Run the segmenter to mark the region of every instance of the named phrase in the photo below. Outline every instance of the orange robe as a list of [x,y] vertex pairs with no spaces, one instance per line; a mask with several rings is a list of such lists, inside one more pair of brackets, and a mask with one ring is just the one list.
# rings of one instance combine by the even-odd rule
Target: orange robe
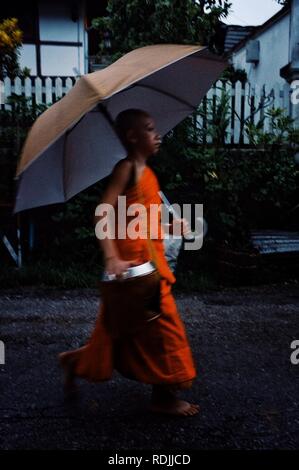
[[[156,254],[157,267],[161,276],[161,307],[162,315],[157,319],[151,322],[135,336],[118,339],[112,339],[104,325],[105,306],[103,301],[100,305],[99,312],[95,327],[87,344],[79,349],[73,351],[76,360],[75,375],[93,382],[103,381],[111,378],[114,369],[118,370],[125,377],[149,384],[175,384],[191,382],[196,376],[196,371],[184,325],[181,319],[173,296],[171,292],[171,285],[175,283],[176,279],[169,267],[164,254],[163,233],[161,225],[161,214],[159,214],[159,224],[158,239],[152,239]],[[126,198],[126,206],[140,201],[139,195],[141,189],[148,214],[150,204],[161,204],[161,199],[158,193],[160,189],[156,174],[146,165],[137,184],[129,188],[124,194]],[[140,264],[147,261],[151,258],[147,240],[139,238],[135,240],[127,239],[115,239],[121,259],[127,260],[136,259],[140,260]]]

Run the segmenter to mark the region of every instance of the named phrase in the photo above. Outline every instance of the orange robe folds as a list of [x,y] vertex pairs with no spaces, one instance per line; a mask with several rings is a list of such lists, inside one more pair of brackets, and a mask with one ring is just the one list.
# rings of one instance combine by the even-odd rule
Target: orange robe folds
[[[119,339],[112,339],[104,325],[105,306],[103,302],[100,304],[98,316],[95,327],[86,345],[72,352],[76,360],[75,374],[93,382],[103,381],[111,378],[114,369],[118,370],[125,377],[145,383],[152,384],[176,384],[191,381],[196,377],[196,371],[184,325],[181,319],[173,296],[171,292],[171,285],[175,283],[176,279],[169,267],[164,254],[163,234],[160,213],[159,218],[159,235],[157,239],[152,239],[156,255],[157,267],[161,276],[161,307],[162,315],[157,319],[151,322],[135,336],[126,337]],[[126,198],[126,206],[135,203],[140,203],[140,190],[144,198],[143,202],[149,214],[150,204],[161,204],[161,199],[158,193],[160,189],[158,181],[154,172],[146,165],[137,184],[129,188],[124,194]],[[127,260],[136,259],[140,260],[140,264],[147,261],[151,258],[147,240],[141,238],[133,240],[127,238],[115,240],[121,258]]]

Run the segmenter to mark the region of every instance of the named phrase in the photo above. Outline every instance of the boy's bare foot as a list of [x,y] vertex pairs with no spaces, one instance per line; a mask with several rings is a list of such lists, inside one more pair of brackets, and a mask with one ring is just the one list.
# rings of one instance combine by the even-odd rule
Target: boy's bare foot
[[150,411],[158,413],[164,413],[173,415],[178,416],[193,416],[199,413],[199,405],[195,404],[176,398],[168,402],[162,402],[158,403],[152,402],[150,406]]
[[64,371],[64,393],[66,398],[73,398],[76,396],[77,392],[77,387],[75,383],[74,365],[75,365],[74,361],[69,352],[63,352],[65,353],[60,353],[58,356],[58,360],[60,365]]
[[150,407],[150,411],[158,413],[164,413],[173,415],[178,416],[193,416],[199,413],[199,405],[187,402],[176,397],[176,395],[174,391],[171,387],[155,385],[153,388]]
[[169,414],[176,416],[193,416],[199,413],[199,405],[187,402],[176,397],[176,386],[166,385],[161,384],[159,385],[153,385],[151,398],[150,411],[157,413]]

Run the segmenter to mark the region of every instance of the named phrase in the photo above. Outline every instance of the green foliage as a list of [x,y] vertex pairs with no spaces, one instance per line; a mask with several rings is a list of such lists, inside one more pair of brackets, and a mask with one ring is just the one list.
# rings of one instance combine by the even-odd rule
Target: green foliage
[[51,217],[55,224],[56,237],[52,243],[57,246],[61,245],[60,236],[63,240],[64,244],[71,244],[72,240],[82,241],[83,243],[93,242],[95,237],[93,222],[93,219],[96,206],[99,200],[99,196],[103,183],[99,181],[99,183],[75,196],[72,199],[61,206],[53,213]]
[[[292,120],[280,109],[271,109],[265,112],[265,116],[270,116],[271,124],[268,132],[263,131],[263,119],[254,125],[249,119],[244,127],[250,141],[250,149],[246,150],[239,148],[231,149],[224,145],[227,130],[229,126],[230,102],[228,95],[223,88],[216,100],[207,100],[198,111],[203,118],[207,107],[207,117],[204,127],[195,127],[196,115],[190,116],[166,135],[158,158],[149,162],[158,175],[162,189],[168,194],[169,200],[181,203],[203,203],[205,216],[209,224],[209,237],[218,242],[224,242],[232,246],[243,247],[249,246],[249,229],[262,227],[290,228],[292,209],[297,200],[298,172],[294,162],[294,157],[299,141],[298,131],[294,129]],[[76,262],[96,264],[100,267],[101,259],[100,251],[95,237],[93,220],[94,212],[106,183],[105,179],[75,196],[69,201],[53,210],[51,219],[54,226],[53,233],[46,256],[57,260],[63,258],[69,264],[75,258]],[[23,97],[13,97],[16,113],[12,110],[3,114],[7,124],[17,122],[23,139],[29,126],[44,107],[29,107]],[[10,135],[6,135],[7,141],[13,143],[16,139],[16,129]],[[207,144],[208,139],[212,139],[214,144]],[[9,133],[9,125],[5,130]]]
[[99,46],[101,52],[105,52],[104,35],[108,30],[112,41],[112,63],[125,53],[135,48],[158,43],[197,44],[207,45],[214,51],[218,51],[219,46],[217,37],[220,31],[220,20],[227,18],[231,4],[226,0],[219,1],[215,0],[187,0],[183,2],[179,0],[132,0],[128,1],[122,0],[109,0],[107,8],[108,16],[94,19],[91,25],[100,32],[102,40]]
[[246,82],[248,78],[247,73],[245,69],[235,69],[234,65],[230,64],[225,70],[222,75],[222,79],[230,81],[232,83],[236,83],[237,81],[241,81],[241,83],[246,83]]
[[[280,108],[273,108],[265,111],[263,119],[262,117],[256,124],[247,120],[245,123],[245,131],[249,139],[249,143],[254,146],[281,145],[299,145],[299,132],[294,128],[293,124],[294,122],[292,118],[286,115],[284,110]],[[264,129],[265,119],[269,117],[270,127],[269,131],[265,132]]]
[[225,143],[231,118],[231,99],[229,93],[226,92],[224,87],[222,86],[220,95],[215,98],[217,99],[209,99],[205,98],[202,105],[200,106],[198,114],[205,122],[204,127],[198,129],[198,134],[201,143],[203,143],[210,139],[216,147]]
[[40,105],[32,104],[30,99],[13,93],[7,100],[7,104],[11,109],[0,109],[0,138],[1,142],[0,153],[0,186],[1,202],[10,202],[14,194],[14,185],[13,183],[17,164],[21,149],[29,129],[38,116],[46,109],[46,105]]
[[22,70],[19,65],[20,51],[22,44],[23,33],[18,26],[18,18],[7,18],[0,22],[0,81],[6,76],[13,78],[17,76],[29,76],[30,70],[26,67]]
[[[78,262],[90,266],[97,265],[99,270],[102,262],[102,253],[95,235],[94,219],[95,211],[107,182],[106,178],[78,194],[65,203],[53,209],[50,217],[54,235],[53,236],[46,256],[50,256],[53,260],[63,259],[68,263]],[[43,252],[37,255],[43,257]]]
[[15,288],[25,286],[33,286],[41,288],[46,287],[50,287],[63,289],[84,288],[98,288],[97,284],[100,274],[99,266],[86,264],[86,262],[82,263],[71,261],[66,262],[57,259],[53,260],[48,259],[43,261],[39,259],[30,264],[26,264],[20,269],[15,267],[2,265],[0,268],[0,284],[1,288]]
[[[261,121],[256,125],[248,123],[245,129],[250,140],[250,149],[237,148],[231,149],[223,145],[229,111],[227,96],[224,91],[216,103],[210,103],[206,127],[197,129],[191,126],[192,116],[165,137],[159,161],[156,165],[163,188],[169,195],[169,199],[182,203],[203,203],[205,217],[209,224],[209,236],[218,242],[222,242],[238,248],[250,247],[249,230],[256,228],[279,228],[284,229],[298,228],[298,224],[292,216],[292,210],[298,199],[298,189],[299,171],[295,164],[294,157],[298,147],[299,139],[298,131],[293,127],[293,120],[286,116],[282,109],[272,109],[264,113],[272,118],[269,132],[264,132]],[[213,144],[206,144],[207,136],[214,139]],[[214,106],[215,119],[210,109]]]

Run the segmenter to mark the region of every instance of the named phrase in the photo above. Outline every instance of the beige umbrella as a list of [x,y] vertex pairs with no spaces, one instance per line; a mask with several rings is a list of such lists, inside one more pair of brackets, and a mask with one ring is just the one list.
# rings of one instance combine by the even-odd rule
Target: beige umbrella
[[150,113],[156,121],[158,131],[163,136],[197,108],[203,97],[227,65],[225,61],[208,52],[207,48],[199,45],[158,44],[135,49],[104,69],[81,77],[67,95],[44,112],[36,121],[32,127],[25,142],[17,169],[17,192],[14,213],[35,207],[67,201],[73,196],[108,175],[118,161],[126,156],[126,151],[114,131],[113,122],[118,113],[127,108],[141,108]]

